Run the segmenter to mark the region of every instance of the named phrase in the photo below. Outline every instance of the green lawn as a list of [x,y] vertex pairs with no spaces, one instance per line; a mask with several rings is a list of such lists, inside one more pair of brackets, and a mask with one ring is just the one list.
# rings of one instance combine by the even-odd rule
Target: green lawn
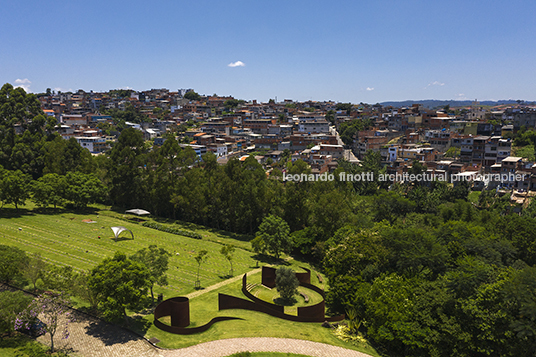
[[50,348],[39,343],[23,334],[17,334],[9,337],[3,335],[0,339],[0,355],[3,357],[55,357],[59,357],[66,356],[63,352],[55,352],[52,356],[49,352]]
[[[56,214],[39,214],[32,211],[20,210],[20,214],[15,214],[14,210],[8,210],[13,216],[7,216],[0,211],[0,244],[14,245],[29,252],[38,252],[51,263],[59,265],[69,265],[78,270],[90,269],[107,257],[111,257],[118,250],[130,255],[152,243],[164,248],[173,254],[168,273],[169,287],[156,287],[155,293],[164,293],[164,297],[171,297],[180,294],[187,294],[193,291],[197,272],[197,264],[194,258],[198,251],[204,249],[209,251],[207,262],[201,265],[200,276],[201,286],[209,286],[224,280],[229,273],[230,267],[229,263],[219,252],[223,243],[231,243],[245,248],[246,242],[227,237],[220,233],[195,229],[205,237],[200,240],[167,233],[145,227],[135,222],[117,219],[117,213],[100,209],[90,213],[78,213],[64,212]],[[235,275],[242,274],[252,269],[257,262],[252,257],[255,253],[238,247],[234,254],[233,266]],[[132,231],[135,238],[115,241],[110,226],[123,226]],[[120,237],[130,237],[126,231]],[[86,223],[82,220],[90,220],[97,223]]]

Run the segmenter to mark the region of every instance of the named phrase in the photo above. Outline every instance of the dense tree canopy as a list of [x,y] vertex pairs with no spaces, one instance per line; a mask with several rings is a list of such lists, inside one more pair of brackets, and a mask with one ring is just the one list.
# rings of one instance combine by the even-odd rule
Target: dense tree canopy
[[292,300],[294,296],[298,293],[296,288],[299,286],[299,282],[294,271],[287,267],[279,267],[276,271],[276,278],[275,282],[276,284],[276,288],[280,295],[282,299],[287,301]]
[[279,258],[282,253],[289,252],[292,246],[292,241],[290,235],[289,236],[290,230],[288,225],[282,218],[272,215],[268,215],[263,221],[259,227],[259,230],[257,234],[258,239],[262,242],[263,249],[277,258]]
[[122,253],[116,252],[113,257],[104,259],[100,264],[93,268],[89,277],[89,286],[97,299],[99,308],[108,319],[116,320],[123,317],[127,323],[127,315],[126,310],[137,310],[143,306],[144,298],[151,285],[150,278],[151,274],[147,267],[143,264],[132,260]]
[[16,247],[12,246],[4,245],[0,245],[0,282],[4,282],[9,283],[19,278],[23,277],[23,272],[29,261],[28,257],[24,251]]

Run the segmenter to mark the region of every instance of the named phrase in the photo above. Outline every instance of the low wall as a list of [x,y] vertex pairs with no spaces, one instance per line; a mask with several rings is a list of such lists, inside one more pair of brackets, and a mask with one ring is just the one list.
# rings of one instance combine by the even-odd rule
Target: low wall
[[171,326],[176,327],[186,327],[190,324],[189,311],[189,299],[185,297],[175,297],[166,300],[160,303],[155,309],[154,314],[155,320],[161,317],[166,316],[171,316]]
[[265,308],[273,310],[282,313],[284,313],[284,306],[276,305],[265,301],[258,298],[252,294],[247,290],[247,274],[244,274],[242,281],[242,291],[244,295],[250,299],[255,303],[264,307]]
[[[326,318],[325,315],[325,302],[323,299],[320,303],[310,306],[302,307],[298,307],[298,315],[289,315],[284,313],[284,306],[277,305],[267,302],[256,297],[247,290],[247,274],[244,274],[242,281],[242,291],[246,297],[252,300],[252,301],[224,294],[219,294],[218,300],[220,310],[227,309],[244,309],[266,313],[272,316],[292,321],[303,322],[320,322],[329,321],[331,322],[344,320],[344,315]],[[324,291],[320,288],[309,283],[301,283],[299,284],[318,293],[325,299]],[[265,270],[271,273],[273,267]],[[309,274],[310,281],[310,271],[302,274]],[[264,268],[263,273],[264,276]]]
[[304,267],[300,267],[306,271],[307,272],[298,273],[297,271],[295,274],[300,284],[304,283],[306,284],[310,284],[311,282],[311,271],[308,269]]
[[218,322],[230,320],[243,320],[242,318],[232,317],[215,317],[206,324],[202,326],[191,328],[176,327],[165,324],[161,322],[155,318],[154,323],[155,326],[160,329],[167,332],[176,334],[185,335],[199,333],[203,332],[207,330],[214,324]]
[[[189,305],[189,299],[185,297],[176,297],[165,300],[155,308],[154,315],[154,325],[160,329],[167,332],[184,335],[197,333],[206,331],[216,322],[239,319],[242,320],[241,318],[229,317],[218,317],[214,318],[204,325],[193,328],[185,328],[190,324]],[[163,324],[159,319],[166,316],[171,316],[171,325]]]
[[266,266],[262,266],[262,274],[261,281],[262,285],[264,285],[270,288],[274,288],[276,285],[275,281],[276,279],[276,269],[271,267]]

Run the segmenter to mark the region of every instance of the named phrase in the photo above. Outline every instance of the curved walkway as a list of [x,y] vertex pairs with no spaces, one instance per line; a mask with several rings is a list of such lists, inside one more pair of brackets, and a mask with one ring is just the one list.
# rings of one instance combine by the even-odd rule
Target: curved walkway
[[251,352],[275,352],[301,354],[316,357],[371,357],[369,355],[356,351],[321,343],[302,340],[279,338],[234,338],[208,342],[177,350],[163,350],[159,352],[165,357],[224,357],[235,353],[248,351]]

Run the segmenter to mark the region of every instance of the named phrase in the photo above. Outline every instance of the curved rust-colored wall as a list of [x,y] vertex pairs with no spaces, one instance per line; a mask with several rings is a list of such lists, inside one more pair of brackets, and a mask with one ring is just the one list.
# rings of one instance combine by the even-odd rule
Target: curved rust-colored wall
[[[219,310],[230,309],[241,309],[260,312],[268,314],[272,316],[286,320],[300,322],[318,322],[331,321],[329,322],[341,321],[344,319],[344,315],[327,318],[320,314],[312,308],[318,305],[323,305],[324,301],[314,306],[308,307],[309,311],[302,311],[301,316],[289,315],[278,311],[255,303],[251,301],[236,297],[220,293],[219,294]],[[309,314],[316,314],[316,316],[306,316]]]
[[[164,331],[172,333],[185,335],[203,332],[209,329],[214,323],[229,320],[240,319],[242,318],[230,317],[218,317],[214,318],[204,325],[193,328],[184,328],[190,324],[189,313],[189,299],[186,297],[176,297],[165,300],[155,308],[154,315],[154,325]],[[165,316],[171,316],[171,325],[163,324],[159,319]]]
[[208,330],[211,326],[217,322],[231,320],[243,320],[242,318],[232,317],[215,317],[206,324],[198,327],[192,328],[188,328],[176,327],[165,324],[161,322],[155,318],[154,323],[155,326],[164,331],[176,334],[185,335],[200,333]]
[[189,307],[189,299],[185,297],[176,297],[171,299],[170,298],[171,316],[171,326],[181,327],[185,327],[189,326],[190,322]]
[[[274,288],[276,285],[276,269],[272,267],[264,266],[262,268],[262,276],[261,280],[262,284],[270,288]],[[299,267],[307,271],[299,273],[297,271],[295,274],[299,282],[309,284],[311,283],[311,271],[304,267]]]
[[262,285],[264,285],[270,288],[273,288],[277,285],[275,284],[276,278],[276,269],[271,267],[266,266],[262,266],[262,276],[261,281]]
[[319,319],[323,321],[325,320],[325,303],[323,299],[320,303],[311,306],[299,307],[298,308],[298,316],[303,317]]
[[306,284],[310,284],[311,282],[311,271],[308,269],[304,267],[299,267],[307,271],[304,273],[298,273],[296,272],[295,274],[300,284],[304,283]]
[[256,303],[256,304],[261,305],[266,308],[271,309],[277,311],[281,313],[284,313],[284,306],[276,305],[265,301],[258,298],[252,294],[247,290],[247,274],[244,274],[242,281],[242,291],[244,295]]
[[[230,309],[234,308],[243,309],[267,313],[272,316],[288,320],[302,322],[309,322],[340,321],[344,320],[344,315],[327,318],[325,316],[325,302],[324,300],[317,304],[310,306],[298,308],[298,316],[292,315],[288,315],[284,313],[284,306],[277,305],[267,302],[256,297],[247,290],[247,274],[244,274],[242,281],[242,291],[246,297],[250,298],[254,302],[243,299],[223,294],[219,294],[219,309]],[[324,291],[320,288],[309,283],[300,283],[300,285],[319,293],[324,298],[325,296]]]
[[324,298],[325,298],[325,294],[324,290],[319,287],[316,286],[312,284],[302,283],[299,285],[302,286],[312,290],[318,293]]
[[159,319],[160,317],[167,316],[171,316],[171,325],[177,327],[185,327],[190,324],[189,317],[189,299],[185,297],[175,297],[166,300],[162,302],[156,307],[154,312],[155,320]]

